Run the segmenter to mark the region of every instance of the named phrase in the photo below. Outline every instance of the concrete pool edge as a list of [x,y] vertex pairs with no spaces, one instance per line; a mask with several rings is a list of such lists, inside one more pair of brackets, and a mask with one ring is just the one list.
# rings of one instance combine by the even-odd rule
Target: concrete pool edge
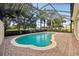
[[[33,34],[38,34],[36,33],[29,33],[31,34],[26,34],[18,36],[11,40],[11,44],[18,47],[30,48],[36,50],[46,50],[54,48],[57,44],[56,43],[54,35],[55,37],[55,33],[53,36],[52,34],[52,40],[51,38],[52,44],[49,45],[45,47],[39,47],[32,45],[24,45],[17,43],[16,44],[16,40],[15,42],[16,38],[18,38],[22,36]],[[54,33],[52,32],[44,32],[45,33]],[[39,33],[43,33],[43,32],[39,32]]]

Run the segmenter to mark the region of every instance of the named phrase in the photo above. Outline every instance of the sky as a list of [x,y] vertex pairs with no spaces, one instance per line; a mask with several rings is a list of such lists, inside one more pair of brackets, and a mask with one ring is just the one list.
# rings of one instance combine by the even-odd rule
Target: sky
[[[70,4],[68,3],[52,3],[52,6],[58,11],[70,11]],[[38,7],[39,9],[47,4],[48,3],[38,3]],[[65,15],[70,16],[70,13],[64,12],[57,12],[61,15]],[[70,24],[70,19],[64,19],[68,22],[62,24],[65,26]],[[49,10],[55,10],[49,5],[47,6],[43,8],[45,8]],[[32,5],[37,8],[37,4],[35,3]],[[68,18],[70,18],[69,16]]]
[[[62,4],[58,3],[54,3],[56,4],[52,4],[55,9],[57,10],[66,11],[70,11],[70,4],[68,3],[60,3]],[[42,7],[48,3],[38,3],[38,8],[40,9]],[[70,16],[70,13],[59,12],[59,14],[63,15],[67,15]],[[49,4],[48,6],[44,7],[49,10],[53,10],[53,9]],[[35,3],[34,2],[33,6],[37,7],[37,4]]]
[[[71,4],[67,3],[52,3],[53,7],[57,9],[57,10],[61,10],[70,11],[70,6],[69,5]],[[40,8],[48,3],[38,3],[38,7]],[[33,6],[37,7],[37,3],[34,3]],[[53,9],[51,7],[47,7],[47,9]]]

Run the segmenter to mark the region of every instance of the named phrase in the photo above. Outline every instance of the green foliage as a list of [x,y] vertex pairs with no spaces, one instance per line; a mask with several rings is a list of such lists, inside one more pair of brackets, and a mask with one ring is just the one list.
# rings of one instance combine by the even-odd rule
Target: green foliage
[[[67,21],[63,20],[64,17],[54,18],[54,16],[52,15],[58,16],[58,13],[57,15],[54,13],[57,13],[53,11],[55,10],[45,10],[47,9],[37,11],[36,13],[33,12],[37,10],[35,9],[34,9],[32,4],[31,3],[27,4],[21,3],[4,3],[6,4],[1,3],[0,6],[0,16],[3,18],[1,18],[5,25],[5,29],[9,29],[7,28],[11,29],[10,28],[12,29],[17,28],[20,32],[20,28],[26,29],[27,27],[30,28],[28,27],[35,28],[36,28],[36,23],[33,23],[32,20],[34,19],[31,19],[35,17],[33,16],[37,14],[38,16],[37,17],[38,19],[36,20],[40,19],[41,20],[40,25],[41,28],[42,24],[43,23],[44,23],[44,27],[45,27],[46,21],[47,19],[47,24],[49,27],[56,28],[62,28],[63,27],[62,23]],[[14,21],[18,24],[16,26],[8,27],[10,26],[10,22],[13,21]],[[16,20],[13,20],[13,18],[16,18]],[[29,22],[32,24],[27,23]]]

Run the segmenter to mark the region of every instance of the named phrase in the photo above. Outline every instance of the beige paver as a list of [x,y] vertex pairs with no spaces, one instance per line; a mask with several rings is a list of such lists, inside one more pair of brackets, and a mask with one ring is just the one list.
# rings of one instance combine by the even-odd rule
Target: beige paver
[[7,37],[6,36],[5,41],[3,45],[5,45],[5,47],[4,51],[5,49],[4,54],[6,56],[70,56],[74,55],[72,56],[79,55],[79,41],[77,41],[73,33],[56,33],[55,37],[56,43],[57,41],[57,46],[54,48],[48,50],[42,51],[38,50],[34,50],[30,48],[28,48],[16,47],[11,44],[11,40],[16,36]]

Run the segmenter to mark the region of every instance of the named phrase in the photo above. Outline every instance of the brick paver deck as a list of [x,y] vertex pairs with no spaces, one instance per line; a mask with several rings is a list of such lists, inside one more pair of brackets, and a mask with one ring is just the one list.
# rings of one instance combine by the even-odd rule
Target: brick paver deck
[[16,47],[11,44],[11,40],[16,36],[6,37],[4,42],[2,46],[6,47],[5,48],[1,49],[5,51],[2,53],[5,53],[1,55],[10,56],[72,56],[79,55],[79,41],[77,41],[73,33],[56,33],[55,37],[57,44],[58,45],[54,48],[47,50],[44,51],[34,50],[30,48],[28,48]]

